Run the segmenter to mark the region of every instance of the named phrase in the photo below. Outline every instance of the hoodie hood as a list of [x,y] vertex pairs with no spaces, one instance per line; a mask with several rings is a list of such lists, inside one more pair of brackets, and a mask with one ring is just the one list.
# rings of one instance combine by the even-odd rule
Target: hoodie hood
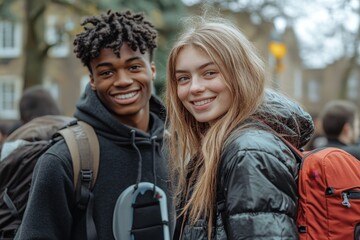
[[281,94],[269,89],[268,88],[265,92],[264,102],[257,113],[255,113],[255,117],[260,120],[268,126],[269,126],[297,148],[301,148],[306,145],[309,141],[314,131],[314,126],[312,118],[309,113],[305,112],[303,108],[296,103],[290,99]]
[[150,100],[150,128],[149,133],[142,132],[135,128],[121,123],[103,104],[98,97],[95,91],[91,90],[90,84],[87,84],[85,91],[81,96],[76,105],[76,109],[74,117],[78,119],[86,122],[93,126],[98,134],[105,136],[113,141],[123,143],[129,143],[130,139],[134,137],[134,131],[137,142],[143,139],[147,140],[156,135],[158,140],[162,139],[164,122],[165,120],[165,109],[158,97],[152,96]]

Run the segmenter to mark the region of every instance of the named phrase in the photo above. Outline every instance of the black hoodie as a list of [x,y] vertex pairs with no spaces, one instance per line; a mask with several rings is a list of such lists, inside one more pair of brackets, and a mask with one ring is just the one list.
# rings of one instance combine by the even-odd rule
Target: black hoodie
[[[77,104],[77,109],[74,115],[77,119],[87,122],[94,128],[99,138],[100,150],[100,163],[98,177],[93,191],[94,195],[94,204],[93,215],[99,239],[109,240],[114,239],[112,229],[113,212],[117,198],[126,188],[135,183],[140,177],[143,182],[154,182],[154,170],[156,177],[156,184],[168,194],[168,177],[167,160],[162,157],[161,150],[163,139],[165,109],[159,100],[153,96],[150,101],[150,129],[148,133],[143,132],[119,122],[111,112],[104,106],[95,93],[88,85],[84,93]],[[35,169],[27,208],[20,228],[17,235],[17,239],[86,239],[85,222],[85,214],[81,214],[75,206],[72,165],[69,152],[64,141],[60,141],[53,146],[39,159]],[[168,204],[173,203],[168,196]],[[172,207],[170,206],[170,215],[172,215]]]

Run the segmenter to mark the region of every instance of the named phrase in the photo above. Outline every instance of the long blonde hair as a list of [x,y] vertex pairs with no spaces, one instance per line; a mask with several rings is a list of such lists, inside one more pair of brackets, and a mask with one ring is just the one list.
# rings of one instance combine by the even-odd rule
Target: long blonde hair
[[[173,47],[168,58],[167,71],[166,93],[165,93],[167,109],[167,126],[171,137],[169,142],[172,170],[176,180],[177,188],[177,199],[185,196],[189,185],[193,183],[193,191],[182,210],[182,214],[187,214],[192,223],[203,217],[209,219],[209,239],[211,234],[213,214],[213,209],[216,199],[217,173],[225,143],[232,132],[246,119],[254,113],[262,101],[264,92],[264,69],[263,62],[252,45],[237,27],[227,20],[218,17],[210,18],[197,16],[189,18],[186,22],[187,30],[182,33]],[[207,123],[198,122],[183,105],[177,96],[177,83],[175,75],[177,57],[184,47],[191,45],[207,53],[212,60],[218,67],[231,94],[233,103],[227,113],[211,126]],[[195,169],[194,182],[187,182],[187,173]],[[188,169],[191,164],[192,168]]]

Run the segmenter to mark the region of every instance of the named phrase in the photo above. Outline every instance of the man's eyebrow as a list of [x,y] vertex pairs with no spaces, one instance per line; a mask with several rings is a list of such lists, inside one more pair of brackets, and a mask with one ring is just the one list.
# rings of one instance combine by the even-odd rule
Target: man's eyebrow
[[104,63],[100,63],[95,66],[95,68],[97,68],[105,66],[112,66],[114,65],[108,62],[102,62]]
[[135,60],[139,60],[144,61],[142,57],[137,56],[133,56],[135,57],[132,57],[128,59],[127,58],[125,62],[127,63]]
[[[213,62],[209,62],[207,63],[206,63],[196,68],[196,70],[200,70],[207,67],[207,66],[214,65],[216,64]],[[187,72],[187,71],[179,69],[180,70],[176,70],[175,73],[182,73]]]
[[[102,62],[104,63],[100,63],[95,66],[95,68],[104,67],[102,66],[109,67],[113,66],[113,64],[109,62]],[[125,60],[125,63],[128,63],[135,60],[139,60],[144,61],[142,57],[136,56]]]

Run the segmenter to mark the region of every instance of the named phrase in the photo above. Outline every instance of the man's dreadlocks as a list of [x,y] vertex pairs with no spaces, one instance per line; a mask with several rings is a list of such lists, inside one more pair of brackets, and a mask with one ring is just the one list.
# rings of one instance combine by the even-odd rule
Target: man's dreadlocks
[[[120,49],[124,43],[127,43],[131,49],[135,51],[139,50],[143,55],[147,50],[150,55],[150,61],[153,57],[153,51],[157,46],[156,42],[157,32],[152,24],[144,19],[144,13],[134,13],[130,11],[120,12],[112,12],[110,9],[106,14],[102,14],[99,16],[94,16],[86,18],[81,24],[84,28],[85,31],[76,35],[74,42],[74,53],[91,72],[90,63],[91,60],[99,56],[101,49],[106,48],[111,48],[116,56],[120,58]],[[92,27],[84,26],[88,24],[92,24]]]

